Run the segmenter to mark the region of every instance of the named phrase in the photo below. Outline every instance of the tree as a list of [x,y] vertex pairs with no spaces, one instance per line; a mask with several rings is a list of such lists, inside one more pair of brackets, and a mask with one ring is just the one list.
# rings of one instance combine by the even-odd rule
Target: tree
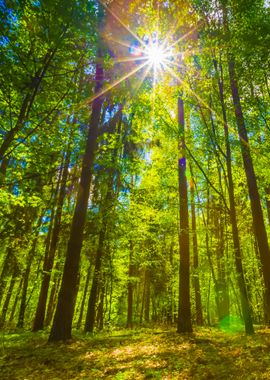
[[[66,340],[71,338],[72,321],[73,317],[78,286],[78,282],[80,255],[83,238],[83,232],[87,209],[92,172],[92,168],[97,144],[98,131],[99,123],[103,101],[102,97],[98,96],[92,101],[92,111],[89,126],[89,130],[82,164],[82,168],[80,178],[80,184],[77,196],[76,206],[73,217],[69,241],[67,250],[65,263],[62,281],[52,328],[50,334],[49,341]],[[96,82],[95,89],[96,96],[102,87],[103,75],[103,71],[101,47],[98,47],[97,53],[96,74],[95,78]],[[98,23],[102,23],[103,13],[99,5]]]
[[179,193],[180,215],[179,245],[180,256],[179,285],[179,300],[178,317],[177,332],[192,332],[191,317],[190,294],[190,262],[189,239],[188,195],[187,187],[186,170],[185,142],[184,129],[184,112],[183,99],[179,97],[178,100],[178,119],[180,135],[179,148],[178,174],[179,178]]

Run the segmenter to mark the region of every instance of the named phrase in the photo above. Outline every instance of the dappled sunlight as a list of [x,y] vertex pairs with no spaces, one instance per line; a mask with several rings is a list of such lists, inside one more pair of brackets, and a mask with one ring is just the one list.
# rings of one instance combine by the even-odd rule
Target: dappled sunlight
[[[69,345],[46,345],[44,339],[39,338],[34,341],[27,341],[18,336],[12,340],[7,338],[5,345],[5,357],[1,359],[1,372],[5,378],[21,378],[12,376],[13,373],[30,380],[45,379],[40,375],[46,368],[46,380],[89,379],[144,379],[148,377],[167,379],[236,379],[269,379],[270,371],[270,351],[269,338],[270,330],[261,330],[252,338],[237,334],[227,334],[215,329],[206,329],[202,328],[189,335],[179,335],[173,330],[162,333],[137,332],[129,336],[102,336],[74,341]],[[9,377],[4,375],[8,373]]]
[[145,380],[149,379],[182,380],[270,380],[270,328],[262,328],[270,325],[270,200],[269,153],[270,120],[269,53],[266,47],[269,36],[270,14],[262,2],[187,1],[66,0],[62,2],[44,1],[1,1],[3,35],[0,39],[1,59],[0,92],[0,233],[1,237],[0,280],[0,380]]

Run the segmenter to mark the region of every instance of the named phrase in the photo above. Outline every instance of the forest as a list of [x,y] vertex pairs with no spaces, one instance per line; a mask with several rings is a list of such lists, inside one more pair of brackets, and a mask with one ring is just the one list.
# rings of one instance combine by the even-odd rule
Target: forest
[[0,347],[0,379],[117,379],[270,379],[270,178],[269,173],[270,151],[270,2],[265,0],[0,0]]

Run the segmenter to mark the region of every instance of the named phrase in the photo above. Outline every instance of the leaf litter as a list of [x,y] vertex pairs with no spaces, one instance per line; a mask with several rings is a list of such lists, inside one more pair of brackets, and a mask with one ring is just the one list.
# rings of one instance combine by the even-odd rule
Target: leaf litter
[[130,379],[179,379],[183,380],[188,379],[202,380],[207,379],[259,379],[270,379],[270,329],[257,330],[256,334],[251,337],[239,333],[229,334],[216,329],[202,328],[191,334],[177,334],[174,329],[156,332],[149,329],[130,330],[121,335],[116,331],[110,336],[99,333],[94,336],[77,335],[69,344],[48,344],[45,333],[30,333],[17,334],[7,333],[2,336],[0,363],[0,378],[4,380],[90,380],[109,379],[121,380]]

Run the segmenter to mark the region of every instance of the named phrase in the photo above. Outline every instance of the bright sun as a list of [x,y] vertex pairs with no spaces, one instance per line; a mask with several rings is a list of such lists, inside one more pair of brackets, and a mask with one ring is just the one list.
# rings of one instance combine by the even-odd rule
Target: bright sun
[[164,49],[156,43],[152,43],[149,47],[146,48],[145,54],[147,58],[149,63],[155,68],[160,68],[160,67],[164,62],[166,58],[166,55]]

